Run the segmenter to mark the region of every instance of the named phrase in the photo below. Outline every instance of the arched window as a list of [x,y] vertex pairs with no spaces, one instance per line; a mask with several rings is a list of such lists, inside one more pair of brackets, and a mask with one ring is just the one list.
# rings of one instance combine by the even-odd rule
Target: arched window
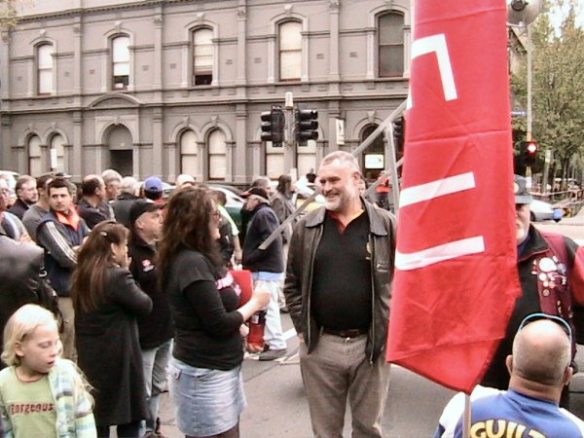
[[391,12],[378,17],[378,73],[379,77],[402,77],[404,72],[404,15],[398,12]]
[[51,170],[58,172],[65,172],[65,163],[64,159],[65,153],[64,145],[65,141],[62,135],[56,134],[51,138],[50,147],[50,155],[51,153],[50,164]]
[[213,50],[214,51],[212,39],[213,37],[213,31],[208,28],[203,28],[193,31],[192,42],[193,46],[192,50],[193,56],[192,85],[211,85],[213,78],[214,56]]
[[40,96],[54,93],[53,84],[53,45],[48,43],[37,46],[37,50],[37,92]]
[[221,130],[217,129],[210,134],[208,140],[208,170],[209,174],[208,176],[210,180],[224,180],[226,173],[226,139],[225,135]]
[[300,22],[291,21],[283,23],[279,26],[279,77],[280,81],[295,81],[300,80],[302,68],[302,36],[301,34],[302,26]]
[[39,135],[32,135],[28,140],[27,148],[28,152],[28,174],[34,176],[38,176],[43,173],[41,157],[41,141]]
[[200,173],[196,136],[192,130],[186,130],[180,137],[180,173],[192,175],[199,175]]
[[116,90],[121,89],[125,89],[129,86],[130,72],[130,52],[129,50],[130,38],[125,35],[115,36],[111,41],[112,51],[112,56],[111,60],[112,64],[112,88]]

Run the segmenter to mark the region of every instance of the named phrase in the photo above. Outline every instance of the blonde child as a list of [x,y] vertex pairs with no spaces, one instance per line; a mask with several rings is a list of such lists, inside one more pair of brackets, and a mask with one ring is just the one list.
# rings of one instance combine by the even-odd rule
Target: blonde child
[[56,321],[50,312],[37,305],[27,304],[16,311],[8,321],[4,330],[4,344],[1,358],[9,367],[0,371],[0,410],[2,427],[6,438],[54,437],[59,438],[93,438],[97,436],[92,411],[92,399],[85,387],[85,382],[73,363],[60,357],[62,349]]

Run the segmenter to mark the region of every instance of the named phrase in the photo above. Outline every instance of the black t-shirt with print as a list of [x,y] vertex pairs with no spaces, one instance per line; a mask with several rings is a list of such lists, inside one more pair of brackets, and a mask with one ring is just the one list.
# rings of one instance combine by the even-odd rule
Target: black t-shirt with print
[[243,322],[243,316],[235,310],[239,307],[238,290],[220,275],[209,259],[199,252],[184,250],[177,255],[171,265],[166,288],[168,293],[175,324],[175,342],[173,352],[175,358],[194,367],[223,370],[230,370],[241,364],[243,357],[243,341],[238,329]]

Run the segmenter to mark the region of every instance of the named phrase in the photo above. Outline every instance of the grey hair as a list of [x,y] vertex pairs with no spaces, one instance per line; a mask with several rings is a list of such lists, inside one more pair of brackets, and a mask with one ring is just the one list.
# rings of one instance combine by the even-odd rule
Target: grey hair
[[344,165],[348,167],[352,167],[355,171],[360,172],[360,167],[358,162],[354,155],[348,152],[344,151],[334,151],[325,156],[322,160],[320,164],[322,166],[331,164],[336,161],[340,164]]
[[106,185],[113,181],[117,181],[121,182],[122,181],[122,177],[119,172],[113,169],[107,169],[103,171],[101,175]]

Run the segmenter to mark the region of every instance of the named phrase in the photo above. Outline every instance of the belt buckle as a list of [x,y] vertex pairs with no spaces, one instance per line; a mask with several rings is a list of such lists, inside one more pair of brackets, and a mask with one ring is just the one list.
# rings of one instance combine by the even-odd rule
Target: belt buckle
[[359,336],[360,331],[357,329],[350,329],[346,331],[346,337],[349,338],[353,338]]
[[362,332],[358,329],[347,329],[349,330],[344,330],[339,333],[341,336],[347,340],[352,339],[359,336],[361,333]]

